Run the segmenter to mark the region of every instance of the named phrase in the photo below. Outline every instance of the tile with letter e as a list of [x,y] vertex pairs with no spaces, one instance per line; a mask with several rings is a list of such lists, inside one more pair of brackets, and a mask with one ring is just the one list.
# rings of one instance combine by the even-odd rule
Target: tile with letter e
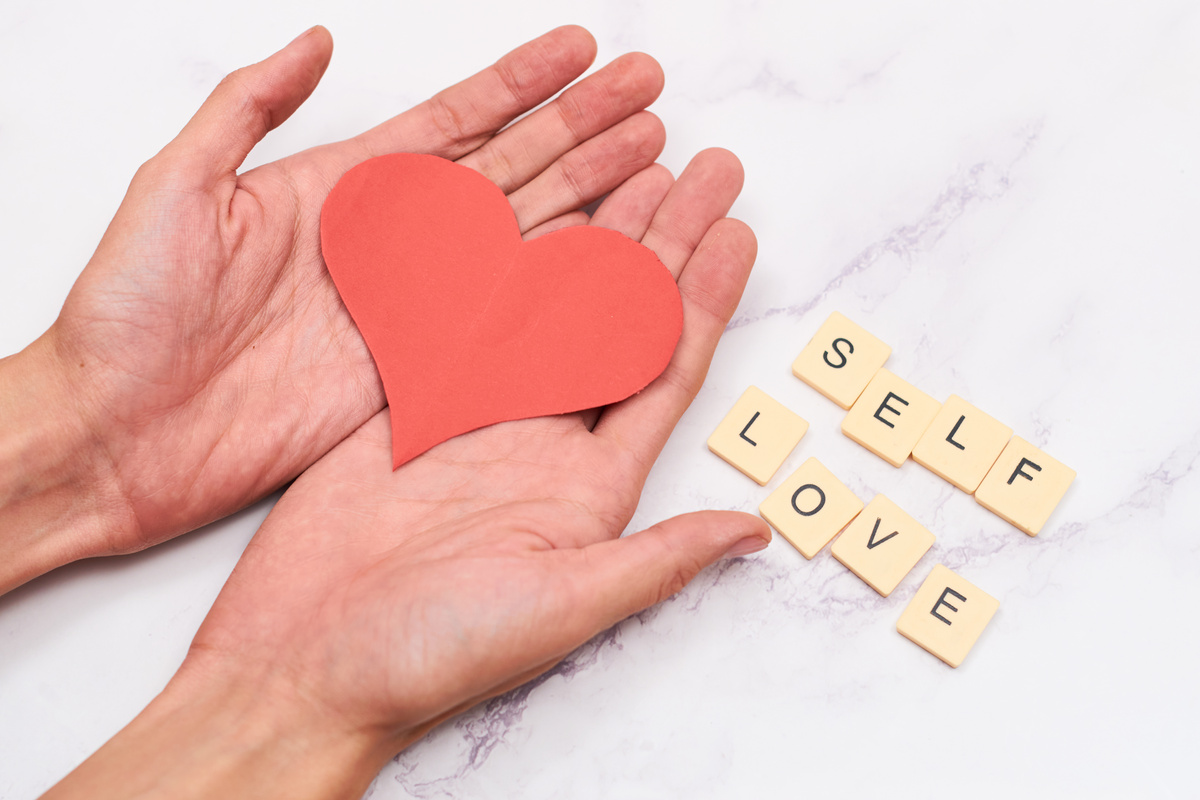
[[756,387],[752,386],[745,391],[708,440],[709,449],[761,485],[765,485],[779,468],[809,428],[808,422]]
[[793,363],[793,374],[845,409],[849,408],[890,355],[891,348],[844,316],[836,311],[829,316]]
[[845,566],[884,597],[888,596],[930,548],[936,537],[884,495],[877,495],[834,542],[831,548],[832,555]]
[[1037,535],[1075,478],[1076,472],[1019,437],[1013,437],[974,493],[978,503],[1031,536]]
[[913,460],[967,493],[973,493],[1012,437],[1012,429],[981,411],[957,395],[950,395],[911,452]]
[[864,503],[815,458],[810,458],[763,501],[759,508],[760,514],[794,546],[807,559],[811,559],[848,523],[862,510]]
[[998,601],[939,563],[924,582],[897,622],[897,631],[952,667],[959,667],[999,607]]
[[844,434],[896,467],[902,465],[940,409],[940,403],[886,369],[880,368],[844,418],[841,429]]

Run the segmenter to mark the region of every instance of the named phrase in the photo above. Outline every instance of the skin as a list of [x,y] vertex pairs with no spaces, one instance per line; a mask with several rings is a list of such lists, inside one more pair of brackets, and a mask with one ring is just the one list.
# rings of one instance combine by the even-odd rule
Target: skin
[[[242,505],[316,460],[287,490],[252,541],[203,624],[180,671],[147,709],[46,797],[359,797],[385,761],[445,719],[542,673],[596,633],[678,591],[709,563],[765,548],[770,531],[758,517],[730,512],[694,512],[623,537],[655,458],[703,381],[714,349],[748,278],[757,246],[749,227],[725,216],[742,186],[742,168],[733,154],[718,149],[700,153],[677,179],[651,162],[661,146],[661,126],[640,108],[657,94],[662,77],[647,56],[625,57],[499,135],[464,135],[463,126],[498,94],[486,79],[455,114],[425,110],[415,134],[393,120],[349,145],[298,154],[294,167],[234,174],[252,143],[307,96],[328,59],[327,35],[319,28],[240,78],[223,83],[167,152],[168,202],[139,174],[121,211],[137,209],[144,226],[107,234],[96,255],[136,266],[85,271],[47,341],[63,366],[91,360],[102,376],[78,402],[80,419],[100,414],[127,442],[110,460],[118,510],[135,520],[110,538],[110,551],[137,549],[204,516]],[[390,423],[370,359],[320,265],[315,239],[316,209],[338,174],[402,135],[484,172],[506,190],[528,239],[570,223],[613,227],[651,248],[677,279],[685,310],[682,338],[666,371],[644,391],[613,407],[489,426],[446,442],[392,471]],[[529,87],[559,59],[573,70],[590,58],[591,39],[577,29],[559,29],[505,57],[529,60],[502,84]],[[165,266],[150,249],[154,225],[178,226],[178,253],[210,252],[187,237],[215,245],[216,267],[190,257]],[[292,231],[272,238],[253,228],[289,207]],[[89,330],[128,331],[124,343],[73,342]],[[591,218],[579,206],[612,189]],[[279,403],[275,395],[300,391],[305,403]],[[75,423],[37,428],[49,440]],[[139,346],[164,355],[132,359]],[[130,311],[152,294],[134,325]],[[559,153],[534,157],[534,142]],[[246,384],[267,383],[261,398]]]
[[523,231],[564,223],[562,217],[605,194],[653,162],[664,144],[663,127],[645,108],[662,90],[662,69],[645,54],[624,55],[511,126],[513,120],[559,92],[587,68],[596,54],[594,39],[580,27],[559,28],[519,48],[484,71],[350,140],[317,147],[238,175],[237,170],[255,143],[286,119],[311,94],[330,60],[333,40],[318,26],[266,60],[226,77],[176,139],[138,171],[119,210],[52,327],[27,349],[0,363],[0,565],[0,592],[78,558],[137,551],[232,513],[285,484],[384,407],[386,398],[369,353],[327,274],[319,249],[318,213],[326,193],[346,170],[371,156],[398,151],[432,153],[475,168],[506,191]]

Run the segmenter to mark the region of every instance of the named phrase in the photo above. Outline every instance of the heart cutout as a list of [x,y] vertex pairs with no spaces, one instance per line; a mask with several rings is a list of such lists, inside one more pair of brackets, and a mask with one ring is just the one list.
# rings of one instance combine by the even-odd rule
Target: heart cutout
[[682,304],[674,279],[651,250],[617,232],[589,225],[566,228],[523,242],[515,216],[502,190],[475,171],[435,156],[396,153],[368,160],[348,171],[329,193],[321,212],[321,248],[331,276],[371,352],[381,376],[390,410],[395,468],[451,437],[502,421],[568,413],[615,403],[640,391],[666,368],[682,330]]

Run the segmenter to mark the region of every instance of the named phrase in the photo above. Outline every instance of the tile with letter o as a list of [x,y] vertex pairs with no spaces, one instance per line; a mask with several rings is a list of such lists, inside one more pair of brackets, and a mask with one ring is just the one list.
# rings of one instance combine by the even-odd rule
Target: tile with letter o
[[931,547],[936,537],[884,495],[877,495],[859,514],[833,543],[831,553],[840,562],[884,597],[888,596]]
[[957,668],[971,650],[999,607],[1000,602],[939,563],[923,583],[897,623],[897,631],[950,666]]
[[967,493],[973,493],[1012,437],[1012,429],[981,411],[957,395],[950,395],[911,452],[913,460]]
[[756,387],[752,386],[745,391],[708,440],[709,449],[761,485],[768,482],[796,446],[809,427],[808,422]]
[[759,513],[807,559],[811,559],[848,523],[862,510],[864,503],[815,458],[810,458],[761,503]]
[[841,314],[835,311],[829,316],[793,363],[793,374],[842,407],[849,408],[890,355],[890,347]]
[[1013,437],[976,490],[975,498],[978,503],[1031,536],[1037,535],[1074,480],[1076,472],[1019,437]]
[[897,468],[904,463],[940,408],[940,403],[886,369],[880,368],[844,418],[841,428],[844,434]]

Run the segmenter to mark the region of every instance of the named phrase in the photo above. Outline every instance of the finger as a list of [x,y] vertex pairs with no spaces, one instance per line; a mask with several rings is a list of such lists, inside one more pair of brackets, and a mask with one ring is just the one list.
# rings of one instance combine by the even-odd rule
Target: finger
[[477,148],[514,119],[551,97],[587,69],[595,57],[596,44],[589,32],[577,26],[564,26],[551,31],[507,54],[490,67],[436,95],[427,101],[375,127],[352,140],[360,149],[358,159],[401,151],[435,154],[448,159],[457,159]]
[[598,632],[633,614],[670,597],[682,589],[703,569],[724,556],[744,555],[763,549],[770,543],[772,534],[766,523],[758,516],[730,511],[702,511],[671,518],[636,534],[590,545],[581,551],[580,568],[567,575],[575,589],[580,616],[571,626]]
[[722,219],[711,227],[681,274],[678,284],[683,303],[683,329],[678,345],[665,371],[644,390],[628,399],[605,409],[594,428],[594,433],[613,441],[622,457],[632,462],[622,466],[633,474],[646,474],[657,457],[678,420],[702,385],[715,348],[740,298],[758,250],[755,238],[749,227],[737,220]]
[[665,142],[665,131],[660,120],[650,112],[642,111],[626,119],[568,152],[532,181],[510,194],[509,199],[522,231],[527,231],[547,220],[584,206],[611,191],[635,174],[653,163],[661,152]]
[[669,171],[657,162],[635,174],[619,186],[602,201],[591,218],[582,210],[569,212],[549,220],[524,233],[524,239],[529,240],[568,227],[591,224],[618,231],[635,240],[641,238],[674,180]]
[[676,278],[713,222],[725,216],[742,188],[744,176],[740,162],[731,152],[717,148],[702,151],[694,157],[677,180],[671,193],[666,197],[641,242],[655,252]]
[[586,211],[578,210],[555,217],[525,232],[522,238],[528,241],[564,228],[587,225],[591,221]]
[[[660,164],[653,164],[630,178],[603,200],[592,217],[591,224],[618,231],[635,240],[643,236],[655,214],[674,182],[670,172]],[[598,407],[580,412],[581,422],[589,431],[593,429],[601,411]]]
[[619,58],[563,93],[551,103],[519,121],[461,159],[459,163],[474,169],[487,177],[508,194],[537,176],[563,154],[624,119],[644,109],[658,97],[663,85],[663,73],[657,62],[647,54],[631,53]]
[[597,208],[591,219],[591,224],[618,231],[636,241],[640,241],[648,229],[655,215],[674,183],[674,179],[669,170],[660,164],[655,163],[635,174],[610,194]]
[[317,26],[304,33],[284,48],[263,61],[237,70],[224,78],[181,132],[163,151],[162,155],[181,168],[174,171],[175,176],[200,182],[201,188],[208,188],[216,181],[232,178],[253,147],[271,130],[284,122],[313,92],[328,65],[332,52],[332,38],[325,28]]

